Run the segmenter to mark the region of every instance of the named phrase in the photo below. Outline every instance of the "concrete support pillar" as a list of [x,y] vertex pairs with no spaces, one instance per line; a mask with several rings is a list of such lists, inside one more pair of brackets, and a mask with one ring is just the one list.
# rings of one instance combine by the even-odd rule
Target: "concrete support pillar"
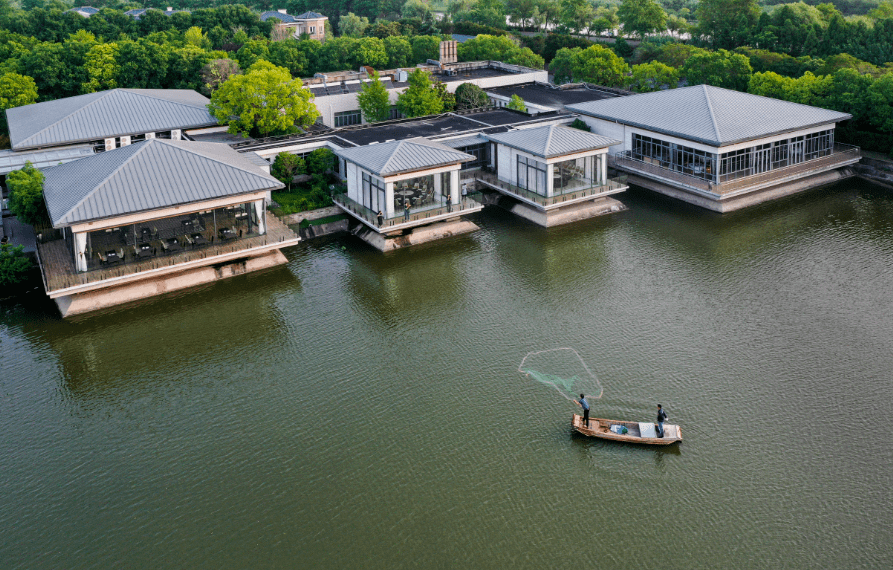
[[446,196],[449,190],[443,187],[442,178],[442,174],[437,174],[433,176],[434,180],[434,191],[436,196]]
[[266,211],[265,204],[265,200],[261,199],[253,202],[258,222],[258,233],[262,235],[266,233],[265,213]]
[[394,182],[387,182],[385,186],[385,203],[383,209],[384,214],[386,218],[392,218],[395,216],[394,207]]
[[74,246],[76,267],[79,272],[87,272],[87,261],[86,256],[88,255],[86,246],[87,236],[88,235],[84,232],[74,234]]
[[607,153],[603,153],[599,155],[600,163],[599,169],[600,175],[600,183],[604,185],[607,181]]
[[450,192],[451,200],[453,204],[459,204],[461,200],[460,185],[460,170],[456,170],[448,173],[450,182]]

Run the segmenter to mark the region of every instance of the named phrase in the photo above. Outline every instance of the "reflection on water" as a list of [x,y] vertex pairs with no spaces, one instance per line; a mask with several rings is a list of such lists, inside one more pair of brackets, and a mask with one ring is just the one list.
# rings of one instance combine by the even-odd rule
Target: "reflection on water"
[[[479,233],[382,255],[348,234],[288,249],[289,266],[65,322],[40,296],[0,305],[0,556],[3,568],[188,567],[226,568],[303,566],[329,568],[357,562],[370,567],[564,568],[590,559],[597,566],[884,568],[893,565],[888,530],[893,524],[888,497],[893,450],[877,430],[893,405],[889,382],[893,346],[893,193],[851,180],[836,186],[723,216],[634,190],[622,196],[630,211],[546,231],[494,210],[478,214]],[[650,421],[657,401],[683,429],[682,445],[659,448],[616,444],[574,436],[568,424],[575,407],[549,387],[518,374],[518,364],[527,352],[573,346],[598,376],[605,395],[594,403],[593,416]]]

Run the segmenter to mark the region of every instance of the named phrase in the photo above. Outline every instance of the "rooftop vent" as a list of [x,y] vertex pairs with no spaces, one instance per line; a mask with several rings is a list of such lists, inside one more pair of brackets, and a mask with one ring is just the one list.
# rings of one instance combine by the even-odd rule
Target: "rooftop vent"
[[287,9],[278,9],[277,12],[283,14],[287,14]]

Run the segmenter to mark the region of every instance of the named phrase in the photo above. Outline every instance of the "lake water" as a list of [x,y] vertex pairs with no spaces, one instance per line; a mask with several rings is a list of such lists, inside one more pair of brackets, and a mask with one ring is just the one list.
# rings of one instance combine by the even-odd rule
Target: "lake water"
[[[0,568],[333,568],[356,564],[364,568],[893,568],[893,448],[890,444],[893,359],[893,192],[854,180],[786,200],[722,216],[635,190],[620,196],[629,212],[543,231],[496,209],[480,213],[477,233],[384,255],[348,235],[287,249],[288,266],[110,312],[64,321],[41,295],[0,305]],[[652,421],[659,401],[684,431],[681,445],[661,449],[593,441],[570,434],[573,403],[516,370],[528,351],[574,347],[600,379],[605,395],[593,403],[593,416]]]

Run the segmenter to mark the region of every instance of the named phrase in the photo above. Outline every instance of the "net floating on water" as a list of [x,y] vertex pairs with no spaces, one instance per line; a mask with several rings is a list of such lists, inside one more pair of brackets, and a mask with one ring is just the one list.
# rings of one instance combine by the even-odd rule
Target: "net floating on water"
[[557,348],[541,351],[530,352],[522,360],[518,370],[522,373],[545,385],[555,388],[561,395],[570,400],[576,400],[580,394],[584,394],[588,400],[596,400],[602,397],[603,389],[597,377],[586,364],[577,351],[572,348]]

